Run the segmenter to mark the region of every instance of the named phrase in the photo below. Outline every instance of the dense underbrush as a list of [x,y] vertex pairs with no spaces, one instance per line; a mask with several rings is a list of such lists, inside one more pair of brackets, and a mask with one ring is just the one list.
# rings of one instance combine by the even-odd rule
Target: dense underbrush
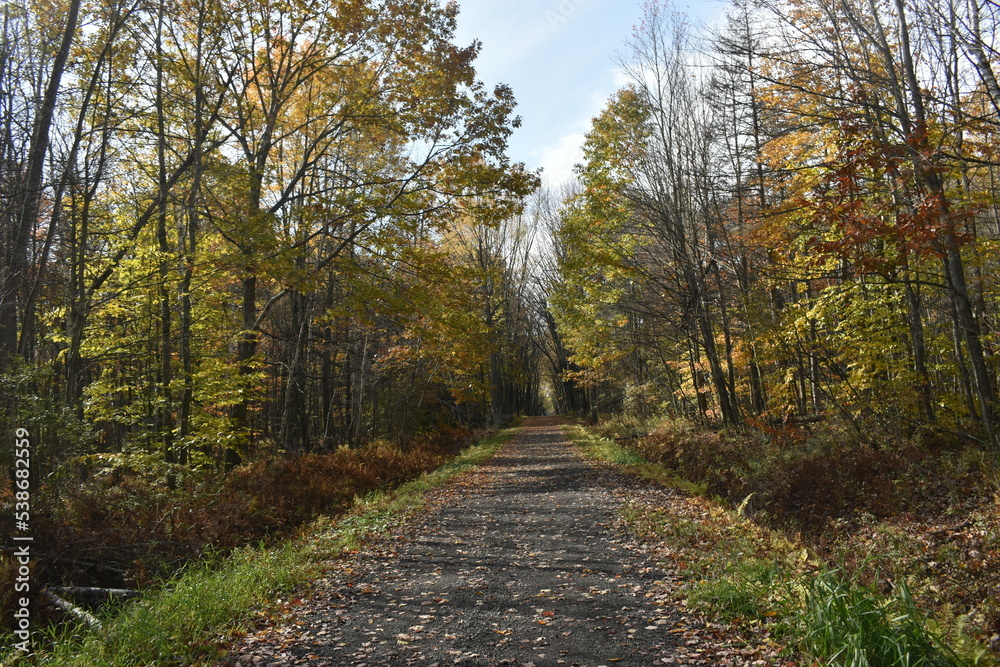
[[[1000,489],[997,460],[983,449],[943,437],[865,443],[829,423],[809,429],[792,426],[774,428],[761,425],[743,431],[726,433],[695,428],[689,424],[618,418],[604,422],[593,430],[678,480],[766,530],[776,530],[807,550],[821,566],[833,573],[804,589],[800,585],[800,604],[815,617],[813,626],[833,628],[832,614],[843,612],[840,627],[878,636],[881,619],[868,628],[863,622],[893,614],[906,618],[905,608],[928,612],[927,623],[955,642],[971,637],[1000,654],[1000,525]],[[714,585],[749,591],[752,581],[723,580]],[[728,596],[701,590],[702,599],[724,601]],[[831,640],[817,634],[811,638],[820,644]],[[866,603],[882,615],[862,609]],[[970,645],[967,654],[982,653]],[[878,650],[892,651],[895,644]]]
[[[286,538],[319,514],[336,514],[350,507],[354,500],[379,489],[390,488],[440,466],[473,438],[469,431],[445,426],[400,446],[379,441],[360,449],[343,448],[329,453],[305,453],[250,460],[225,474],[211,470],[195,471],[140,458],[117,455],[90,456],[72,459],[45,477],[32,494],[32,586],[86,586],[141,589],[176,572],[186,564],[210,554],[216,557],[244,546]],[[0,554],[0,604],[6,629],[12,620],[17,563],[7,554]],[[0,490],[0,532],[10,534],[12,491],[7,485]],[[36,626],[60,614],[37,599],[32,603]]]

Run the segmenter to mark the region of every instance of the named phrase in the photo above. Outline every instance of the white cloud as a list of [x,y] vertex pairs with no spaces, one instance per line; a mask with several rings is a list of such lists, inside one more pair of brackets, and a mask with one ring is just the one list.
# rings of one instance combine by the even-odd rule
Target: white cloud
[[570,182],[574,178],[573,171],[573,166],[583,160],[582,148],[585,137],[583,132],[564,135],[549,145],[544,146],[533,152],[536,157],[536,163],[543,168],[542,178],[545,185],[552,189],[557,191],[562,184]]
[[467,43],[476,37],[482,40],[483,48],[476,65],[479,78],[489,85],[501,82],[511,85],[519,106],[514,112],[522,117],[523,125],[511,136],[508,154],[514,162],[524,162],[529,169],[541,167],[545,184],[556,188],[573,179],[573,165],[582,161],[582,144],[593,119],[604,107],[610,94],[619,88],[624,77],[611,56],[621,45],[638,13],[638,8],[617,0],[497,0],[493,2],[466,0],[459,16],[458,43]]

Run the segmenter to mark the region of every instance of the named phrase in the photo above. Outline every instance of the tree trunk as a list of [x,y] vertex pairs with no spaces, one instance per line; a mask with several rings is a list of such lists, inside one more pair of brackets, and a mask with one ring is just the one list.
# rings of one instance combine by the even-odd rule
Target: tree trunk
[[23,185],[18,195],[20,200],[17,212],[16,224],[10,247],[6,249],[8,262],[0,282],[0,371],[7,368],[18,344],[19,323],[23,327],[21,308],[22,295],[27,284],[27,251],[32,232],[38,221],[46,157],[50,141],[50,132],[62,78],[76,31],[81,0],[70,0],[67,12],[60,46],[54,57],[50,76],[34,124],[26,160],[26,170]]
[[925,419],[932,424],[936,423],[936,416],[933,408],[932,387],[926,364],[926,349],[922,317],[922,306],[918,287],[914,285],[907,274],[904,286],[907,297],[908,311],[906,319],[910,334],[915,370],[918,382],[915,388],[920,406]]
[[[160,406],[155,413],[155,423],[161,439],[165,462],[175,464],[175,453],[173,449],[173,421],[171,388],[172,374],[172,342],[171,333],[172,306],[168,284],[170,272],[170,247],[167,234],[167,200],[165,196],[167,185],[166,145],[167,141],[164,96],[162,35],[163,29],[163,4],[158,7],[156,42],[156,87],[157,185],[160,193],[156,227],[157,248],[160,255],[158,263],[158,290],[160,323],[159,340],[159,368],[157,381]],[[169,486],[173,487],[172,475]]]

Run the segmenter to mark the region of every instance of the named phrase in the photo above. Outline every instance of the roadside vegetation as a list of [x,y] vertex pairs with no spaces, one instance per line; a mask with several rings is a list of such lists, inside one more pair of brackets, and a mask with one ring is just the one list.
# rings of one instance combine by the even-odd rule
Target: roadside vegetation
[[[390,0],[128,2],[30,1],[4,5],[0,49],[0,366],[0,507],[0,535],[31,539],[30,607],[35,627],[57,618],[41,588],[145,590],[202,560],[285,538],[319,513],[343,511],[357,497],[394,485],[441,465],[475,430],[505,425],[515,413],[539,413],[537,298],[527,288],[532,241],[527,201],[539,178],[506,155],[507,139],[519,122],[509,87],[482,83],[475,70],[478,48],[456,41],[457,3]],[[0,633],[14,629],[16,545],[0,544]]]
[[[0,432],[29,434],[30,447],[0,447],[0,535],[32,538],[32,587],[121,588],[211,598],[178,582],[210,576],[225,559],[274,570],[275,581],[296,581],[296,570],[273,546],[315,520],[442,465],[478,430],[522,414],[641,415],[601,423],[592,451],[642,476],[683,490],[697,511],[679,521],[636,507],[634,525],[684,545],[692,606],[768,627],[821,664],[983,662],[978,644],[1000,649],[1000,280],[1000,4],[995,0],[731,0],[712,31],[700,29],[667,0],[649,0],[616,62],[620,84],[585,134],[575,180],[559,193],[540,190],[540,175],[507,155],[508,140],[521,123],[509,85],[486,85],[475,69],[480,44],[458,42],[459,3],[442,0],[199,0],[148,3],[113,0],[29,0],[5,9],[0,50]],[[0,550],[0,631],[14,627],[15,548]],[[251,605],[260,591],[249,573],[246,590],[226,610]],[[62,618],[32,597],[35,623]],[[182,647],[201,640],[174,626]]]
[[329,513],[303,524],[295,537],[271,545],[243,546],[226,555],[211,554],[190,563],[178,574],[152,584],[139,599],[98,611],[104,629],[90,628],[83,624],[64,623],[39,632],[44,640],[36,644],[36,657],[28,659],[15,652],[0,655],[0,664],[77,665],[82,666],[172,665],[209,665],[219,655],[229,638],[271,615],[279,614],[296,594],[296,588],[321,575],[326,565],[358,548],[362,543],[422,508],[425,494],[491,457],[517,430],[512,428],[490,435],[435,468],[400,484],[401,472],[385,469],[386,484],[353,497],[345,506],[332,506]]
[[[776,451],[745,435],[721,434],[672,424],[613,418],[590,430],[575,425],[567,432],[588,457],[603,460],[654,483],[678,490],[675,504],[664,507],[638,500],[625,508],[625,519],[638,535],[667,545],[668,565],[683,579],[687,608],[713,618],[727,620],[743,633],[783,644],[790,660],[808,659],[819,665],[995,665],[997,656],[988,649],[996,641],[995,559],[1000,541],[992,467],[961,450],[926,452],[923,457],[899,458],[895,468],[821,465],[816,451],[800,453],[812,463],[804,467],[785,446],[782,466]],[[851,499],[850,491],[885,477],[885,510],[876,516],[869,505]],[[807,511],[794,488],[845,488],[844,494],[816,495]],[[838,474],[841,479],[797,479],[800,475]],[[923,505],[907,505],[913,498],[927,496]],[[953,488],[953,493],[939,498],[941,488]]]

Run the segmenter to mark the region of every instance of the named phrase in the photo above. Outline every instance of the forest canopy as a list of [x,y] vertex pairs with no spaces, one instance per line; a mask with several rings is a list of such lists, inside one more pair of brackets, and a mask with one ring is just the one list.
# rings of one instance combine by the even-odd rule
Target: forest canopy
[[550,299],[577,378],[597,389],[603,411],[648,414],[666,413],[704,423],[775,425],[835,419],[869,442],[894,434],[945,433],[996,447],[998,197],[996,132],[1000,121],[1000,92],[995,77],[998,6],[993,2],[765,0],[730,3],[725,20],[712,30],[697,31],[667,5],[651,2],[619,62],[627,83],[610,99],[586,137],[578,187],[564,202],[555,229],[557,265]]
[[511,394],[507,414],[537,393],[522,368],[502,368],[496,356],[503,344],[504,280],[517,266],[477,255],[477,247],[459,240],[520,218],[523,198],[537,186],[537,176],[506,158],[506,139],[519,122],[509,87],[486,88],[476,77],[474,63],[480,44],[454,45],[457,3],[352,0],[231,2],[223,0],[142,1],[6,3],[0,47],[0,103],[2,110],[0,206],[0,365],[5,425],[29,428],[55,458],[36,462],[50,466],[66,455],[99,452],[151,454],[170,465],[233,464],[254,448],[295,452],[359,445],[380,437],[402,440],[438,422],[477,423],[490,418],[490,380]]

